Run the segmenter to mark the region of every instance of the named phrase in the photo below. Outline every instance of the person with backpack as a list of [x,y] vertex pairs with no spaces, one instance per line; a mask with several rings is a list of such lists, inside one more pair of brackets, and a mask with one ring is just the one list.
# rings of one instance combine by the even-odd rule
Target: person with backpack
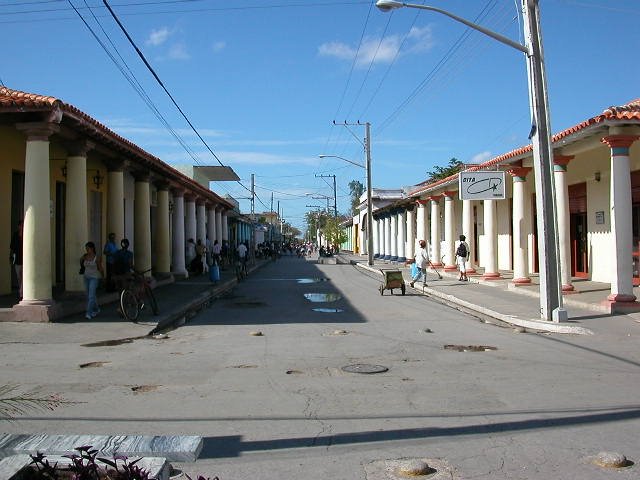
[[470,249],[468,243],[465,241],[466,239],[465,235],[460,235],[459,238],[460,242],[458,245],[456,252],[456,263],[458,266],[460,274],[459,281],[468,281],[466,269],[466,264],[468,260],[469,256]]

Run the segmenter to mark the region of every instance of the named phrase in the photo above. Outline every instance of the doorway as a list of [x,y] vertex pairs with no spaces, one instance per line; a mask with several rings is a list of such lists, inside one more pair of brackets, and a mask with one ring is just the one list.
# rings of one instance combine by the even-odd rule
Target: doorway
[[589,269],[588,264],[587,231],[587,212],[573,213],[570,215],[571,243],[572,260],[571,265],[572,275],[577,277],[588,278]]

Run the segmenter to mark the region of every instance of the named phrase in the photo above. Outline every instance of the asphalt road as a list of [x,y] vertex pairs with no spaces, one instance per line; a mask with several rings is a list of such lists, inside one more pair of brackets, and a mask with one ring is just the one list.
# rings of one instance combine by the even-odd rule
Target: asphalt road
[[[620,452],[633,461],[640,461],[640,350],[640,325],[629,323],[627,335],[568,336],[517,332],[514,328],[488,324],[410,291],[404,296],[378,293],[379,279],[349,265],[319,265],[294,257],[284,257],[254,273],[235,290],[162,340],[143,339],[119,345],[87,347],[91,340],[119,339],[118,325],[98,325],[95,330],[71,325],[0,325],[2,381],[59,393],[75,403],[0,424],[6,433],[87,433],[196,434],[205,437],[205,446],[197,463],[175,465],[189,473],[232,479],[386,479],[379,461],[403,458],[440,459],[442,478],[525,479],[640,479],[639,465],[615,471],[591,465],[589,457],[603,451]],[[341,368],[356,364],[387,367],[389,371],[373,374],[347,373]],[[339,295],[330,302],[310,302],[304,294]],[[479,352],[444,349],[445,345],[484,346]],[[342,311],[317,312],[316,308]],[[79,367],[95,361],[97,366]]]

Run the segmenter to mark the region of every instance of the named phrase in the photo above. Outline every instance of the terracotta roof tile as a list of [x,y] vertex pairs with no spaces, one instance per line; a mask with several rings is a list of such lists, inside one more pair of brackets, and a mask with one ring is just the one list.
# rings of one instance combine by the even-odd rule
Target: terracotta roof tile
[[[635,121],[640,122],[640,98],[639,98],[621,106],[612,106],[606,109],[600,114],[562,131],[552,136],[552,143],[557,142],[590,126],[609,121]],[[530,144],[510,151],[476,166],[469,168],[468,171],[474,171],[506,162],[507,160],[527,154],[532,151],[532,145]],[[423,183],[417,188],[409,193],[409,196],[413,196],[447,183],[455,179],[459,175],[456,174],[429,184]]]
[[52,106],[57,102],[61,103],[59,100],[53,97],[29,93],[11,89],[4,87],[0,87],[0,105],[5,106],[31,107]]
[[212,195],[218,200],[227,204],[231,207],[231,203],[221,197],[210,189],[206,188],[164,162],[157,157],[147,152],[134,143],[117,134],[101,123],[72,105],[65,103],[54,97],[35,94],[11,89],[7,87],[0,87],[0,108],[13,109],[38,109],[47,110],[60,109],[71,117],[95,127],[94,134],[110,144],[118,147],[127,149],[139,158],[156,165],[174,177],[182,178],[194,189],[207,192],[207,194]]

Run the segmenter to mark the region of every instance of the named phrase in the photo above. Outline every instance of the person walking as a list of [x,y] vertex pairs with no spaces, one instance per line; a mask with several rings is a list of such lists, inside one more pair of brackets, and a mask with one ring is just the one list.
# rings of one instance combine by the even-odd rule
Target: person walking
[[459,238],[460,242],[456,250],[456,262],[458,266],[460,274],[459,277],[459,281],[468,281],[466,266],[469,257],[469,253],[470,249],[468,243],[465,241],[466,239],[465,235],[460,235]]
[[96,252],[95,243],[90,241],[85,244],[86,253],[82,256],[80,272],[84,274],[84,280],[87,293],[87,305],[85,318],[89,320],[95,318],[100,311],[97,301],[96,292],[100,278],[102,278],[104,272],[103,269],[101,258]]
[[15,232],[13,233],[10,244],[10,259],[14,269],[18,286],[18,301],[21,301],[23,297],[23,272],[22,268],[23,262],[23,222],[20,221]]
[[113,274],[113,267],[115,259],[114,257],[116,252],[119,250],[115,242],[115,233],[109,233],[107,241],[104,246],[103,250],[103,254],[105,255],[106,270],[106,274],[105,287],[107,292],[112,292],[116,289],[114,287]]
[[429,263],[429,255],[426,247],[427,245],[425,240],[419,240],[419,247],[415,254],[415,263],[418,270],[416,274],[412,279],[409,286],[414,287],[415,282],[422,278],[423,278],[423,286],[426,286],[426,269]]
[[221,246],[218,240],[216,239],[213,244],[212,250],[212,254],[213,264],[216,265],[220,265],[221,247]]

